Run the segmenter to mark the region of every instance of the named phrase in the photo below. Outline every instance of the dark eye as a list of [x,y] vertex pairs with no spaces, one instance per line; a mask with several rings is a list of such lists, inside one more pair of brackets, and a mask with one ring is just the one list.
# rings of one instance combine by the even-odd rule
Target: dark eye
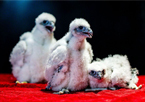
[[97,74],[95,73],[97,72],[92,70],[91,72],[93,75]]
[[44,20],[43,23],[44,23],[48,22]]
[[50,22],[46,20],[45,21],[44,19],[43,24],[48,24]]
[[82,29],[83,29],[83,26],[80,26],[77,28]]

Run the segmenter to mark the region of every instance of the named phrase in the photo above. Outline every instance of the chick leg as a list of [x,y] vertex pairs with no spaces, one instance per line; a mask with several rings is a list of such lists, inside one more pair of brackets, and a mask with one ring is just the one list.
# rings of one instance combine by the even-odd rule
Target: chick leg
[[108,90],[107,88],[95,88],[91,89],[85,89],[85,91],[97,91]]
[[49,83],[46,87],[45,89],[46,91],[51,90],[52,86],[51,88],[51,83]]
[[96,91],[109,90],[117,90],[119,88],[114,87],[111,87],[107,88],[97,88],[89,89],[85,89],[85,91]]

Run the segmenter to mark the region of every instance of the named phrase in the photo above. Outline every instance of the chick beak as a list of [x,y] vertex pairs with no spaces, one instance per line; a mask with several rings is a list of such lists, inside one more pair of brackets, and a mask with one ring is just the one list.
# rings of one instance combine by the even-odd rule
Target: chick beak
[[96,78],[100,80],[103,78],[103,74],[100,72],[98,72]]
[[92,38],[93,34],[93,32],[91,28],[86,28],[83,32],[88,38]]
[[45,27],[48,31],[49,32],[51,33],[52,32],[54,28],[54,24],[50,23],[46,25],[45,26]]

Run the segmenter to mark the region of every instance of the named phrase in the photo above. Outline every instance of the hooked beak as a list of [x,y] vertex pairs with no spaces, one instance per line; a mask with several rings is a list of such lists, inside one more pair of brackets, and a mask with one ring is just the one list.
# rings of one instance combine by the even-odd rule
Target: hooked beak
[[45,22],[46,23],[42,22],[40,24],[44,26],[49,33],[53,33],[52,32],[54,28],[55,27],[53,22],[49,21]]
[[50,34],[52,32],[54,28],[54,24],[50,22],[49,24],[45,25],[45,27]]
[[101,73],[98,73],[98,76],[96,78],[100,80],[104,77],[103,76]]
[[93,32],[91,28],[86,28],[83,32],[83,34],[87,36],[88,38],[92,38],[93,34]]

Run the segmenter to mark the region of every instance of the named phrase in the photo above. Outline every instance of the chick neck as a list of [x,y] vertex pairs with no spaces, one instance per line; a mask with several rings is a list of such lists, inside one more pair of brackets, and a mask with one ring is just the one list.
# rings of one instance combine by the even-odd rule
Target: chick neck
[[73,36],[70,36],[69,43],[68,44],[72,50],[76,50],[80,51],[80,50],[85,48],[86,38],[85,37],[81,37],[75,36],[72,34],[71,35]]
[[48,33],[47,31],[43,32],[41,31],[35,26],[32,31],[32,34],[34,41],[42,45],[44,45],[50,43],[51,43],[54,38],[54,34],[52,33]]

